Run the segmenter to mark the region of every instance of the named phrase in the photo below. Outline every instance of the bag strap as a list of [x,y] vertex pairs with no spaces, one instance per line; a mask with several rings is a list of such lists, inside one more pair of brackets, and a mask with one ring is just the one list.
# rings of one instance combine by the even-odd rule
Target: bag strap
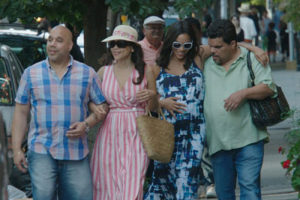
[[251,80],[251,81],[252,86],[256,86],[255,85],[254,81],[255,77],[252,67],[252,63],[250,55],[250,51],[248,51],[247,56],[247,66],[250,74]]
[[[162,116],[161,117],[164,119],[162,120],[166,120],[161,108],[161,106],[159,106],[157,112],[158,113],[158,117]],[[146,114],[152,117],[151,111],[147,108],[146,109]]]

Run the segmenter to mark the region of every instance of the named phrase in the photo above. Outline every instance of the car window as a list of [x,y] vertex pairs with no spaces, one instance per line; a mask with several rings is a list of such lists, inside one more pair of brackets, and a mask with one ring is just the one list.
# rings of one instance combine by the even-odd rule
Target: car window
[[19,35],[18,36],[14,35],[0,35],[0,42],[9,46],[10,46],[13,51],[14,51],[21,62],[24,68],[25,68],[33,64],[46,58],[46,40],[41,38],[31,37],[27,37]]
[[15,84],[15,85],[18,89],[20,78],[21,80],[21,77],[23,70],[21,63],[19,63],[19,61],[16,57],[12,52],[10,52],[8,53],[8,57],[10,61],[10,62],[12,65],[11,67],[13,75],[14,75],[14,80],[13,80]]
[[5,105],[9,105],[13,103],[12,90],[11,83],[11,79],[9,78],[9,74],[7,70],[7,67],[3,58],[0,57],[0,104]]

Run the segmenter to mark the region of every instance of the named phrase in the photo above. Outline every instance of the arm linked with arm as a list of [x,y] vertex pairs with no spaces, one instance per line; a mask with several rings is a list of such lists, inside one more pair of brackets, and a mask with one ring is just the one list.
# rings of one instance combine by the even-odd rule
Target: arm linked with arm
[[150,67],[146,67],[146,77],[148,85],[147,86],[148,91],[149,89],[150,97],[147,105],[149,110],[153,111],[157,111],[158,106],[159,106],[157,90],[156,89],[156,79],[154,74],[157,74],[154,71],[154,66]]

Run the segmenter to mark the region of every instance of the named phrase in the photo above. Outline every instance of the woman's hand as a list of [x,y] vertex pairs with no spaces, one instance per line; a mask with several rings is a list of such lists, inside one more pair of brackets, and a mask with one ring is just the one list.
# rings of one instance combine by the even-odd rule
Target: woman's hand
[[255,47],[253,52],[256,58],[263,66],[267,66],[269,62],[269,58],[267,52],[257,47]]
[[109,107],[107,103],[102,103],[104,104],[96,105],[94,110],[93,111],[93,112],[95,115],[97,119],[102,120],[105,118],[109,110]]
[[154,91],[150,89],[145,89],[138,91],[136,97],[137,102],[140,103],[146,102],[152,98],[154,98],[156,95],[155,91]]
[[267,52],[266,52],[260,48],[252,45],[248,43],[244,42],[238,42],[238,45],[243,47],[254,53],[254,54],[256,58],[263,66],[267,66],[267,65],[269,62],[269,58]]
[[169,111],[174,118],[176,119],[176,117],[174,113],[175,112],[182,113],[184,113],[182,112],[186,110],[186,105],[181,103],[177,102],[178,99],[181,99],[177,97],[169,97],[165,99],[159,101],[161,106]]
[[88,106],[90,110],[94,113],[97,119],[102,120],[104,119],[109,110],[109,105],[106,103],[105,103],[98,105],[94,104],[96,103],[90,102],[89,102]]

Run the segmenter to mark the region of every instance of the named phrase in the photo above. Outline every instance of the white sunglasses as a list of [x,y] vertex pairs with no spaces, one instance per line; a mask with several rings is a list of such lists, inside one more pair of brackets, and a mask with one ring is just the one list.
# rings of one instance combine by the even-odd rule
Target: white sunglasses
[[193,42],[186,42],[182,44],[182,43],[175,41],[172,43],[172,47],[176,49],[177,49],[181,48],[182,45],[184,49],[187,50],[191,49],[193,45]]

